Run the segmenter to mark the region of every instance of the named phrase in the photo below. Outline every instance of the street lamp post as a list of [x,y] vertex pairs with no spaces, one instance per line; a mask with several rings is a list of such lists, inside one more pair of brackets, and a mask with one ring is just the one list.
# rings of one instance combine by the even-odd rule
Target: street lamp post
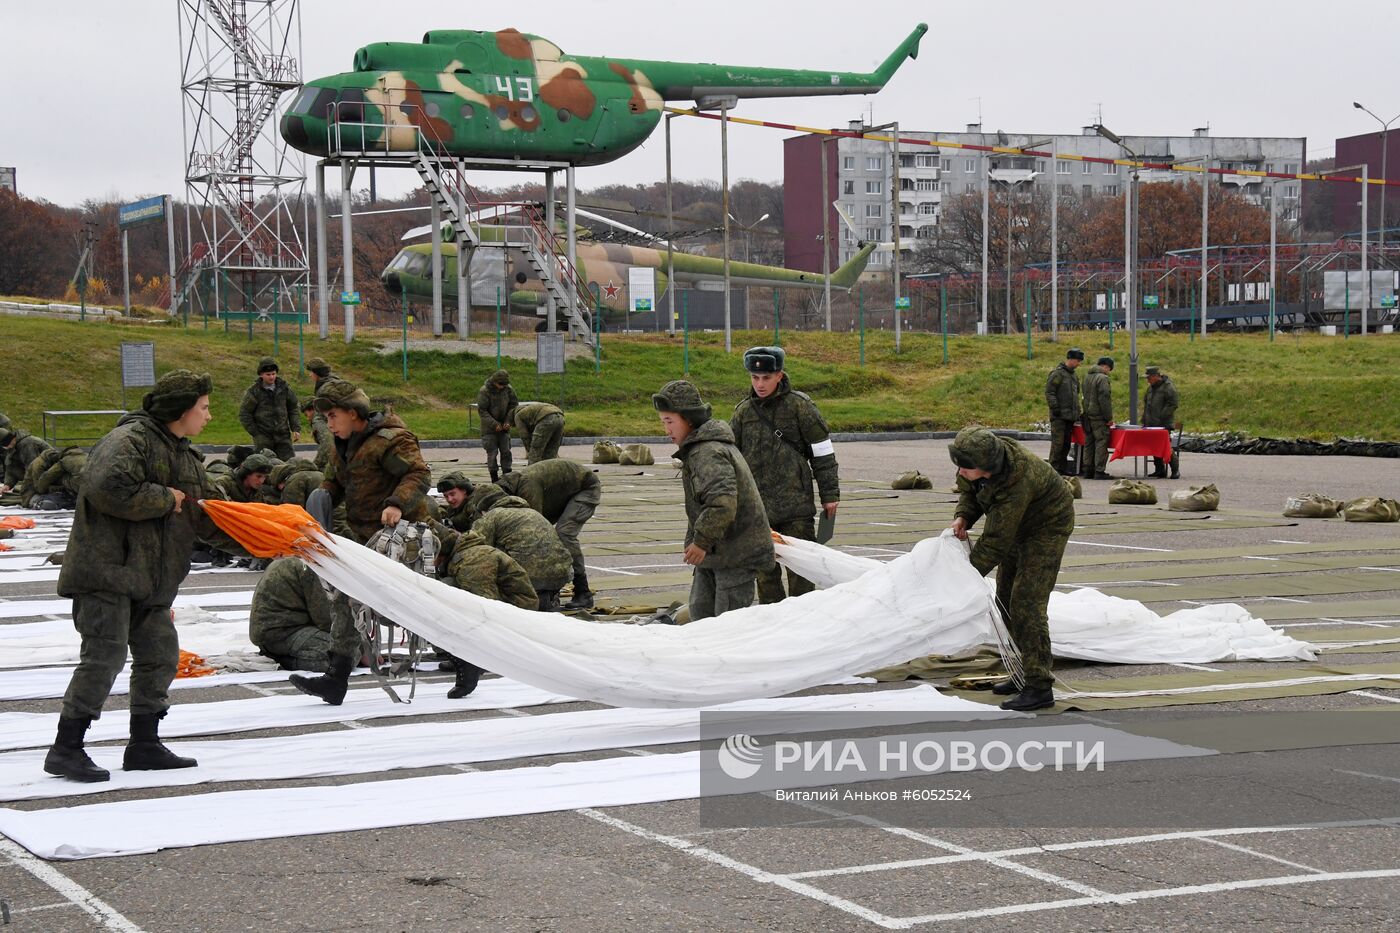
[[[745,263],[749,265],[752,261],[751,252],[753,230],[770,216],[767,212],[750,224],[744,224],[730,213],[726,212],[726,218],[745,232]],[[744,289],[746,312],[749,304],[749,289],[747,285]]]
[[[1139,167],[1134,164],[1125,196],[1125,322],[1129,332],[1130,345],[1129,358],[1129,421],[1137,424],[1139,393],[1139,357],[1137,347],[1137,304],[1134,290],[1137,261],[1137,213],[1136,206],[1138,191]],[[1121,138],[1099,123],[1094,128],[1097,134],[1115,144],[1135,162],[1141,159]]]
[[[1353,107],[1366,113],[1382,125],[1381,141],[1382,157],[1381,176],[1383,180],[1387,179],[1388,132],[1391,124],[1400,119],[1399,113],[1389,121],[1383,121],[1374,113],[1360,103],[1353,101]],[[1384,259],[1386,229],[1386,184],[1381,185],[1380,213],[1379,258]],[[1369,192],[1363,189],[1363,199],[1369,200]]]
[[[1012,248],[1015,192],[1016,186],[1022,183],[1031,183],[1040,173],[1032,170],[1023,178],[1005,174],[999,181],[1006,185],[1007,197],[1007,238],[1006,273],[1005,331],[1008,335],[1012,332]],[[1024,150],[1032,150],[1054,142],[1050,138],[1026,143],[1019,147]]]

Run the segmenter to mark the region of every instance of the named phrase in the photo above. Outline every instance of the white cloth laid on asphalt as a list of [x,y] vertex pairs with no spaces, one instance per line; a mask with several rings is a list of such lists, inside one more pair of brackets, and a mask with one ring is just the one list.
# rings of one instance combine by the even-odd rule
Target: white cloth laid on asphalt
[[[12,801],[85,795],[135,788],[186,786],[206,783],[302,779],[559,755],[618,748],[701,742],[701,710],[647,710],[604,708],[529,716],[421,723],[266,738],[174,742],[172,748],[199,761],[197,768],[147,772],[121,770],[122,745],[87,749],[98,766],[110,768],[111,781],[95,785],[53,780],[41,770],[46,748],[0,754],[0,800]],[[813,718],[797,725],[800,714],[843,713],[842,727],[852,722],[845,714],[871,713],[870,725],[892,725],[897,714],[909,712],[908,722],[978,721],[1026,716],[941,694],[928,684],[909,688],[747,701],[710,708],[704,712],[724,713],[724,731],[754,735],[803,732],[827,727],[828,720]],[[752,719],[735,714],[754,713]]]
[[305,553],[306,562],[333,587],[453,654],[514,679],[545,689],[615,706],[646,707],[690,707],[787,694],[855,672],[867,671],[927,654],[952,654],[997,640],[991,594],[968,561],[966,547],[949,535],[920,542],[913,551],[845,584],[767,605],[757,605],[680,626],[598,625],[554,613],[536,612],[485,599],[413,572],[394,561],[346,539],[317,534],[326,549]]
[[[1140,602],[1119,598],[1085,587],[1067,593],[1051,592],[1048,610],[1052,652],[1056,657],[1129,664],[1179,663],[1205,663],[1215,661],[1262,660],[1271,661],[1316,660],[1312,645],[1292,638],[1251,615],[1245,608],[1236,604],[1205,605],[1160,616]],[[880,561],[844,553],[813,542],[792,539],[774,546],[780,563],[821,587],[846,585],[885,565]],[[994,593],[994,585],[984,580],[984,586]]]
[[[82,640],[69,619],[0,626],[0,668],[31,667],[40,665],[77,664]],[[201,656],[221,654],[237,650],[256,650],[249,639],[248,612],[212,613],[197,606],[176,608],[175,623],[181,649]]]
[[[58,566],[11,570],[0,565],[0,583],[22,583],[57,582],[62,568]],[[254,573],[249,568],[229,566],[225,567],[201,566],[190,569],[189,577],[213,573]]]
[[[323,834],[591,808],[602,808],[698,798],[705,786],[730,792],[737,782],[722,775],[719,754],[710,750],[611,758],[459,774],[324,786],[212,792],[28,811],[0,808],[0,832],[43,859],[78,859],[147,853],[169,848]],[[1101,745],[1103,762],[1213,756],[1214,751],[1126,733],[1090,723],[1040,726],[1033,730],[1037,741],[1079,748]],[[742,782],[743,793],[904,778],[898,770],[852,768],[795,770],[766,767]],[[1026,729],[1004,726],[956,731],[909,730],[890,735],[891,740],[917,739],[945,746],[951,741],[1002,742],[1013,745],[1026,739]],[[1071,768],[1079,761],[1072,752],[1063,757]],[[1039,760],[1053,762],[1048,751]]]
[[[0,601],[0,619],[28,618],[56,615],[68,616],[72,609],[72,600],[68,598],[50,598],[46,599]],[[238,589],[219,592],[206,592],[176,596],[172,604],[174,608],[201,607],[207,609],[241,607],[250,607],[254,590],[250,589]],[[0,638],[4,638],[8,626],[0,626]]]
[[[499,678],[483,679],[475,692],[466,698],[451,701],[445,697],[453,682],[420,683],[413,703],[393,703],[379,688],[351,689],[340,707],[300,693],[204,703],[178,704],[162,722],[159,731],[164,738],[195,735],[214,735],[319,724],[566,703],[574,698]],[[54,713],[0,712],[0,750],[45,747],[52,743],[58,716]],[[94,722],[87,733],[88,743],[127,739],[129,731],[129,715],[126,709],[113,709]]]
[[[56,667],[0,671],[0,701],[12,701],[63,697],[73,673],[74,666]],[[248,684],[285,682],[290,672],[284,671],[253,671],[210,675],[194,678],[178,678],[170,684],[172,690],[195,688],[210,688]],[[124,695],[129,692],[130,667],[129,662],[115,681],[111,692],[113,696]]]

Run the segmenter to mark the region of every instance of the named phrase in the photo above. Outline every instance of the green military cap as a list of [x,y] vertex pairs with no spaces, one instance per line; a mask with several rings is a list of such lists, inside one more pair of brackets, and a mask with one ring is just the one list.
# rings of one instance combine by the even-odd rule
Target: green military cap
[[1112,357],[1104,356],[1097,359],[1097,365],[1102,366],[1107,366],[1111,368],[1116,367]]
[[197,374],[189,370],[177,369],[162,376],[153,389],[143,397],[142,409],[158,420],[166,423],[176,421],[196,403],[200,397],[211,394],[213,386],[211,377],[207,374]]
[[0,447],[2,447],[9,444],[12,439],[16,436],[16,432],[8,427],[0,428]]
[[235,472],[240,479],[254,473],[263,473],[270,474],[280,464],[262,453],[253,453],[245,458]]
[[274,358],[270,357],[263,357],[259,362],[257,371],[259,375],[266,372],[279,372],[279,368]]
[[330,374],[330,365],[322,358],[318,357],[314,357],[307,360],[305,364],[305,369],[319,376],[323,377]]
[[1156,366],[1148,366],[1145,371],[1145,375],[1150,376],[1161,375],[1160,367]]
[[1,412],[0,415],[0,428],[6,428],[10,426],[11,422],[9,418]]
[[743,363],[746,370],[751,373],[775,373],[783,371],[785,360],[785,352],[781,347],[769,346],[759,346],[748,349],[743,356]]
[[472,482],[462,471],[454,471],[443,476],[436,485],[438,491],[444,493],[454,488],[463,490],[470,495],[475,487]]
[[1082,361],[1085,359],[1085,354],[1080,348],[1070,348],[1066,354],[1066,359],[1074,359]]
[[236,468],[249,456],[258,450],[250,444],[232,445],[226,452],[225,462],[231,467]]
[[323,387],[315,400],[316,411],[324,413],[336,408],[356,412],[362,418],[368,418],[370,413],[370,402],[368,396],[354,384],[347,381],[333,381]]
[[693,427],[697,427],[710,419],[713,407],[703,401],[697,389],[686,380],[676,380],[666,384],[660,391],[652,396],[654,407],[659,412],[669,412],[681,415]]
[[509,373],[503,369],[499,369],[492,374],[488,381],[497,385],[509,385],[510,381]]
[[315,409],[315,396],[307,396],[302,399],[300,409],[303,412]]
[[961,430],[949,448],[950,459],[959,467],[970,469],[981,469],[993,474],[999,473],[1006,463],[1005,445],[990,429],[975,427]]

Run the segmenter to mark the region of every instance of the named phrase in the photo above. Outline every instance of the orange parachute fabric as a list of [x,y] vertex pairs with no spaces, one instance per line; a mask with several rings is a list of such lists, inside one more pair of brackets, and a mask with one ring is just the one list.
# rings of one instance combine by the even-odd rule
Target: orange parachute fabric
[[35,528],[35,521],[29,518],[17,516],[7,516],[0,519],[0,528],[4,528],[12,530],[25,530]]
[[308,534],[311,530],[322,531],[317,522],[302,508],[293,504],[272,505],[254,502],[241,503],[206,498],[199,503],[216,525],[256,557],[265,558],[289,556],[319,547]]
[[206,676],[217,673],[216,669],[208,664],[202,657],[181,649],[179,655],[176,678],[190,678]]
[[4,543],[0,543],[0,552],[12,550],[12,546]]

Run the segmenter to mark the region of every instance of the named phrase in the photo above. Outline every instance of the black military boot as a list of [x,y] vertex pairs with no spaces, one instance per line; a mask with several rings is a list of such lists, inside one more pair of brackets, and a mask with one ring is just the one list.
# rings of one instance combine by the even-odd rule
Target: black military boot
[[563,608],[567,610],[575,610],[590,609],[594,607],[594,595],[590,590],[587,578],[581,574],[573,579],[573,595],[569,602],[564,604]]
[[163,710],[160,714],[146,713],[131,713],[130,718],[130,741],[123,754],[123,770],[132,771],[168,770],[195,767],[197,763],[195,759],[176,755],[161,742],[158,735],[158,723],[166,715]]
[[109,772],[97,766],[84,751],[84,736],[92,721],[90,717],[60,717],[55,742],[46,755],[43,767],[46,773],[85,783],[105,782],[111,778]]
[[1030,711],[1042,709],[1053,706],[1055,702],[1052,688],[1037,688],[1025,687],[1014,697],[1001,703],[999,708],[1011,711]]
[[455,681],[454,685],[447,694],[448,699],[459,699],[470,695],[476,688],[484,669],[465,660],[454,658],[455,668]]
[[558,595],[558,590],[537,590],[538,600],[538,611],[545,612],[556,612],[561,610],[561,607]]
[[348,689],[348,679],[353,668],[355,659],[331,652],[328,656],[328,666],[327,673],[313,677],[293,673],[289,679],[292,685],[302,692],[322,699],[332,705],[341,705]]
[[1178,454],[1174,452],[1170,462],[1170,479],[1180,479],[1179,462],[1179,458]]
[[1020,688],[1013,679],[1007,679],[996,684],[992,687],[992,691],[995,695],[1004,696],[1009,696],[1014,695],[1020,692]]

